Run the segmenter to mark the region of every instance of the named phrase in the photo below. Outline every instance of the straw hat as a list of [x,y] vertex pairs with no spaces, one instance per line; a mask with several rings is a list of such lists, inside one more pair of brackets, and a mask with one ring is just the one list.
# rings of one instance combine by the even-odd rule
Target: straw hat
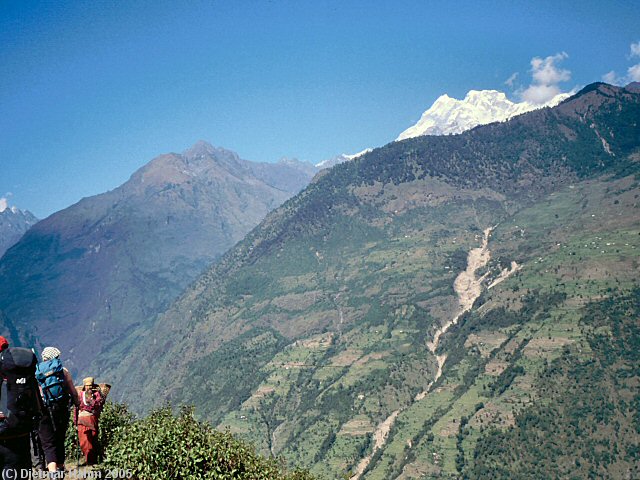
[[98,386],[94,381],[94,377],[87,377],[83,379],[83,389],[85,390],[88,388],[93,388]]

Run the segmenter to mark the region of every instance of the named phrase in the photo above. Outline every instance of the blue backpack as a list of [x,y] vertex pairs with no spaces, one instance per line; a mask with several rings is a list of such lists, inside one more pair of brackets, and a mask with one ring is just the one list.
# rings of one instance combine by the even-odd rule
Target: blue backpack
[[62,402],[68,401],[69,397],[65,387],[65,380],[63,366],[58,357],[53,359],[39,363],[36,368],[36,378],[42,390],[43,396],[43,400],[46,406],[50,406]]

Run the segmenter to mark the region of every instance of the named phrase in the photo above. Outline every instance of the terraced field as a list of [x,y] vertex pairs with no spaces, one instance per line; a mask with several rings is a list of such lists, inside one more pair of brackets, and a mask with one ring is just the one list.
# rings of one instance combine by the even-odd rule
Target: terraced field
[[[640,241],[635,178],[580,184],[550,196],[544,201],[511,217],[503,217],[489,237],[488,250],[493,257],[483,272],[482,296],[461,320],[442,336],[442,344],[436,352],[448,352],[442,375],[426,395],[419,394],[436,376],[437,362],[428,347],[434,336],[425,332],[422,308],[426,303],[405,297],[383,324],[352,327],[348,321],[342,334],[329,332],[300,339],[284,349],[262,369],[266,378],[242,406],[226,416],[222,423],[276,454],[283,454],[295,464],[315,464],[314,473],[326,479],[353,475],[364,453],[373,455],[363,470],[365,479],[457,477],[474,463],[476,444],[491,428],[512,429],[520,411],[544,398],[539,390],[541,374],[566,351],[588,355],[590,329],[581,324],[586,304],[611,295],[631,291],[637,284]],[[400,271],[430,271],[433,278],[437,263],[427,263],[428,254],[408,262],[396,253],[392,260]],[[481,244],[481,232],[470,238],[460,231],[449,251]],[[393,415],[383,447],[375,449],[374,431]],[[442,287],[452,309],[432,316],[436,322],[445,323],[447,313],[455,315],[456,309],[452,289]],[[445,261],[438,272],[453,286],[456,271]],[[406,250],[430,249],[419,242],[427,236],[410,231],[414,241]],[[598,216],[608,220],[597,230],[591,224]],[[303,396],[306,389],[310,394],[304,403],[291,403],[292,399]],[[503,270],[512,273],[497,284],[493,284]],[[512,260],[521,267],[512,272]],[[577,227],[590,224],[588,231]],[[591,200],[583,207],[586,195]],[[290,408],[300,413],[292,416]]]

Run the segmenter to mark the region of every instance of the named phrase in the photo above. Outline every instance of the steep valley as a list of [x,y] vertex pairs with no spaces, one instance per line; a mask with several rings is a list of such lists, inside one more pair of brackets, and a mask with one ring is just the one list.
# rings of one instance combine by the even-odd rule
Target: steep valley
[[[640,229],[639,200],[640,94],[596,83],[553,109],[546,109],[449,137],[423,137],[390,144],[318,175],[309,187],[279,207],[205,273],[175,303],[117,365],[108,365],[116,398],[136,400],[137,405],[192,403],[203,417],[254,442],[263,453],[280,455],[293,464],[310,467],[319,478],[571,478],[633,478],[638,475],[638,411],[637,330]],[[153,373],[139,365],[153,365]]]

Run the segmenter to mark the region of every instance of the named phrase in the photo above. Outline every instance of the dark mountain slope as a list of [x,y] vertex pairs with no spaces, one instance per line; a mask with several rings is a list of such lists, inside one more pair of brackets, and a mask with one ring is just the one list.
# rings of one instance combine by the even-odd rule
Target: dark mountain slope
[[158,312],[162,310],[206,267],[240,239],[269,212],[305,185],[311,177],[290,166],[272,165],[283,184],[275,186],[265,181],[270,165],[256,164],[241,159],[233,152],[200,142],[183,154],[169,154],[158,157],[132,175],[129,181],[112,191],[82,201],[38,223],[0,262],[0,308],[16,328],[24,332],[29,329],[41,344],[52,343],[61,347],[74,367],[85,369],[112,345],[124,342],[135,328],[144,329]]
[[[491,190],[490,196],[512,202],[538,198],[558,187],[583,178],[610,173],[624,174],[625,170],[636,170],[638,161],[627,157],[638,149],[640,107],[637,94],[604,84],[594,84],[556,108],[534,111],[508,122],[480,127],[460,135],[423,137],[392,143],[350,162],[338,165],[270,215],[235,248],[197,282],[196,289],[213,281],[212,293],[217,287],[217,282],[232,270],[253,262],[291,237],[331,225],[331,218],[350,213],[349,208],[386,207],[383,188],[425,180],[442,182],[457,188],[481,191]],[[360,195],[354,190],[361,187],[373,190]],[[417,206],[404,203],[398,202],[402,208]]]

